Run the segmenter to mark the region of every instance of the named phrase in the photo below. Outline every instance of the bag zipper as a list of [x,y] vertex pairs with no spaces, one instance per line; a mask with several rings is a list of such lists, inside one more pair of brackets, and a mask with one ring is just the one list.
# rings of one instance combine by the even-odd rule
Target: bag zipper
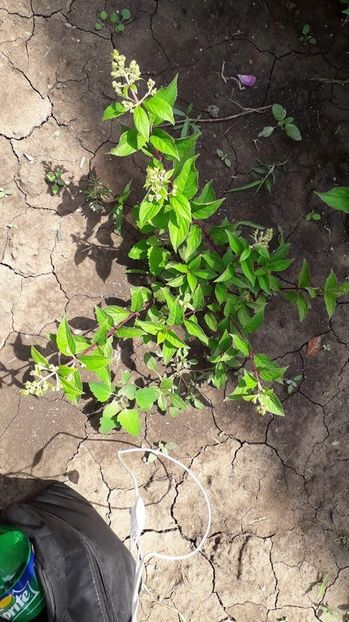
[[47,576],[44,571],[42,566],[38,558],[37,559],[36,570],[41,584],[43,588],[45,596],[46,603],[46,607],[49,618],[54,622],[56,619],[55,611],[56,611],[53,591],[52,586]]
[[75,533],[76,533],[80,540],[84,543],[87,550],[89,560],[93,575],[103,597],[104,613],[106,622],[113,622],[113,611],[108,592],[104,582],[101,567],[102,565],[98,553],[85,535],[64,519],[45,510],[40,509],[40,513],[44,514],[60,521],[66,525]]

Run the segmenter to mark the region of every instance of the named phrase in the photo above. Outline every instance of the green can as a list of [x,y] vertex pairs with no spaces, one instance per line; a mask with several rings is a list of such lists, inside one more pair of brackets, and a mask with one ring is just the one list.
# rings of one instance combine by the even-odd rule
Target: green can
[[35,572],[35,555],[32,545],[25,534],[11,525],[1,524],[0,529],[0,618],[6,620],[17,622],[29,622],[35,619],[45,609],[45,598],[43,590]]

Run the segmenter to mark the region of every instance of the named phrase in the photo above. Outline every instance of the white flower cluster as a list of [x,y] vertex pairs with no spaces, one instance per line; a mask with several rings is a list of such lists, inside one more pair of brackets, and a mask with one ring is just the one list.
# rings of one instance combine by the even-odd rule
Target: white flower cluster
[[[124,98],[121,103],[126,110],[132,110],[139,101],[136,96],[138,92],[137,82],[142,81],[140,69],[138,64],[135,60],[131,60],[130,64],[126,66],[126,57],[118,52],[120,51],[115,49],[112,54],[112,67],[111,76],[113,79],[112,86],[117,95]],[[147,92],[142,98],[141,102],[147,97],[155,94],[157,90],[155,87],[155,82],[150,77],[147,81]]]
[[148,191],[147,198],[148,201],[153,202],[165,201],[168,197],[169,193],[169,188],[168,188],[173,171],[173,169],[167,171],[159,161],[147,167],[147,174],[144,186]]
[[60,390],[60,387],[58,383],[54,384],[47,380],[55,375],[57,377],[56,373],[58,368],[55,365],[51,364],[48,367],[43,365],[42,363],[36,363],[33,369],[30,373],[34,378],[34,380],[25,382],[24,387],[21,393],[23,396],[34,395],[38,397],[42,397],[48,390]]

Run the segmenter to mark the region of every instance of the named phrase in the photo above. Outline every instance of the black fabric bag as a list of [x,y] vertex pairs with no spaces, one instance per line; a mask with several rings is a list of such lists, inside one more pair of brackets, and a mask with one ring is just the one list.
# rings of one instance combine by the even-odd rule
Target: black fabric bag
[[45,592],[47,604],[47,622],[130,622],[134,572],[134,562],[128,550],[94,509],[87,500],[64,484],[59,482],[54,482],[36,496],[23,502],[11,504],[1,512],[0,522],[14,525],[25,532],[34,545],[37,561],[37,571]]

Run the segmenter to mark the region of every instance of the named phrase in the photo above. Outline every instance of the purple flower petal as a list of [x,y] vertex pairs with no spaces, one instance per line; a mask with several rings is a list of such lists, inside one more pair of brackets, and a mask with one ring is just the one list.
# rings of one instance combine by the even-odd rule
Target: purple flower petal
[[248,87],[252,87],[256,82],[256,76],[253,75],[237,74],[238,79],[240,80],[241,84]]

